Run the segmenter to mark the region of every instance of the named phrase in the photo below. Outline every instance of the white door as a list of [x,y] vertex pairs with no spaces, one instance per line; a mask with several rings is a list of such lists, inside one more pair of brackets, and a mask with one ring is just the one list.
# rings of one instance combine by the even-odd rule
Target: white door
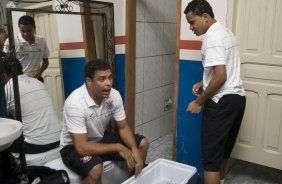
[[[60,66],[59,49],[58,34],[56,16],[55,14],[45,13],[35,13],[33,14],[36,26],[36,34],[45,37],[50,53],[49,60],[49,64],[48,68],[44,71],[43,76],[45,85],[48,90],[51,97],[52,97],[53,103],[58,114],[62,117],[63,106],[64,100],[62,80]],[[46,6],[46,3],[42,3],[42,7],[38,3],[34,9],[52,10],[52,4]],[[32,6],[28,8],[33,8]]]
[[232,15],[229,15],[228,23],[232,28],[238,40],[240,48],[242,65],[242,77],[246,91],[247,103],[244,117],[237,141],[232,154],[232,157],[251,162],[279,169],[282,169],[282,0],[229,0],[230,4],[229,9]]

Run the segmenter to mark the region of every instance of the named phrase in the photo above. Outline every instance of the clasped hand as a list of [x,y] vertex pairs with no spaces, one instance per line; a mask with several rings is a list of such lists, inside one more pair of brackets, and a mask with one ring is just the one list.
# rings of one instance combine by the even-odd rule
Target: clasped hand
[[127,164],[128,168],[130,172],[134,170],[135,171],[135,175],[137,175],[142,171],[143,167],[143,161],[141,157],[140,153],[138,149],[133,149],[132,151],[130,150],[126,147],[122,145],[121,146],[121,151],[119,153],[122,158],[124,158]]

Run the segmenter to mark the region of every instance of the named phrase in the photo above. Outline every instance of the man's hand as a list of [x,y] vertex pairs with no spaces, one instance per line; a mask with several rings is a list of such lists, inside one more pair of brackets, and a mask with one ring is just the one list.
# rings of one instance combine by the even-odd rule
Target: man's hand
[[139,150],[136,148],[132,150],[134,160],[135,164],[135,176],[137,176],[142,170],[144,166],[144,162],[141,157]]
[[38,71],[34,71],[32,74],[32,78],[37,78],[37,79],[41,77],[42,73],[40,70],[36,70]]
[[202,106],[199,104],[194,100],[195,101],[190,102],[186,110],[189,112],[198,114],[201,110]]
[[131,151],[126,147],[120,144],[120,151],[118,152],[121,157],[125,159],[126,162],[130,172],[131,171],[134,169],[135,165],[134,157]]
[[203,82],[201,81],[193,85],[192,90],[192,94],[196,96],[197,96],[201,95],[198,93],[202,90],[203,84]]

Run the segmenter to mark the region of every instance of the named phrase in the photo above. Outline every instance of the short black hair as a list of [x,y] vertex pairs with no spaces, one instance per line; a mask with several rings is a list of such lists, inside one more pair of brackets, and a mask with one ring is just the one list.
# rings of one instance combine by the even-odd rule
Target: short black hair
[[23,15],[25,16],[20,17],[18,21],[18,26],[20,26],[20,24],[25,25],[32,25],[34,29],[35,28],[36,28],[34,19],[33,18],[33,17],[27,15]]
[[19,75],[22,75],[23,73],[22,66],[20,62],[17,58],[13,57],[6,57],[2,60],[1,60],[0,64],[1,68],[1,74],[2,72],[6,74],[7,76],[12,77]]
[[190,1],[184,11],[184,14],[187,14],[188,12],[192,12],[194,15],[201,16],[205,13],[209,14],[211,18],[214,18],[214,14],[212,8],[209,3],[205,0],[192,0],[191,3]]
[[85,68],[85,78],[88,78],[86,77],[93,79],[95,72],[95,71],[102,70],[111,70],[111,65],[106,61],[102,59],[97,59],[95,60],[91,60],[86,63]]

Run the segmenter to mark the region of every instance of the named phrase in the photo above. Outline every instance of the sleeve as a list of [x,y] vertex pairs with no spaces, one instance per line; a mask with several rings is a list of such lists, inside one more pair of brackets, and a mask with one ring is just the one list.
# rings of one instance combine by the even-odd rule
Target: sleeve
[[82,108],[77,105],[72,105],[66,104],[64,108],[64,121],[66,125],[69,132],[74,133],[78,133],[82,134],[83,133],[87,133],[87,130],[85,122],[85,115]]
[[9,49],[9,39],[6,39],[3,47],[3,51],[4,53],[8,53]]
[[124,108],[122,99],[119,92],[117,90],[116,93],[114,96],[115,97],[114,102],[114,109],[113,116],[115,121],[121,121],[125,119],[126,117]]
[[211,35],[213,36],[209,36],[206,41],[206,50],[205,54],[204,67],[207,67],[219,65],[226,65],[226,60],[225,47],[224,42],[222,36],[218,35],[220,36]]

